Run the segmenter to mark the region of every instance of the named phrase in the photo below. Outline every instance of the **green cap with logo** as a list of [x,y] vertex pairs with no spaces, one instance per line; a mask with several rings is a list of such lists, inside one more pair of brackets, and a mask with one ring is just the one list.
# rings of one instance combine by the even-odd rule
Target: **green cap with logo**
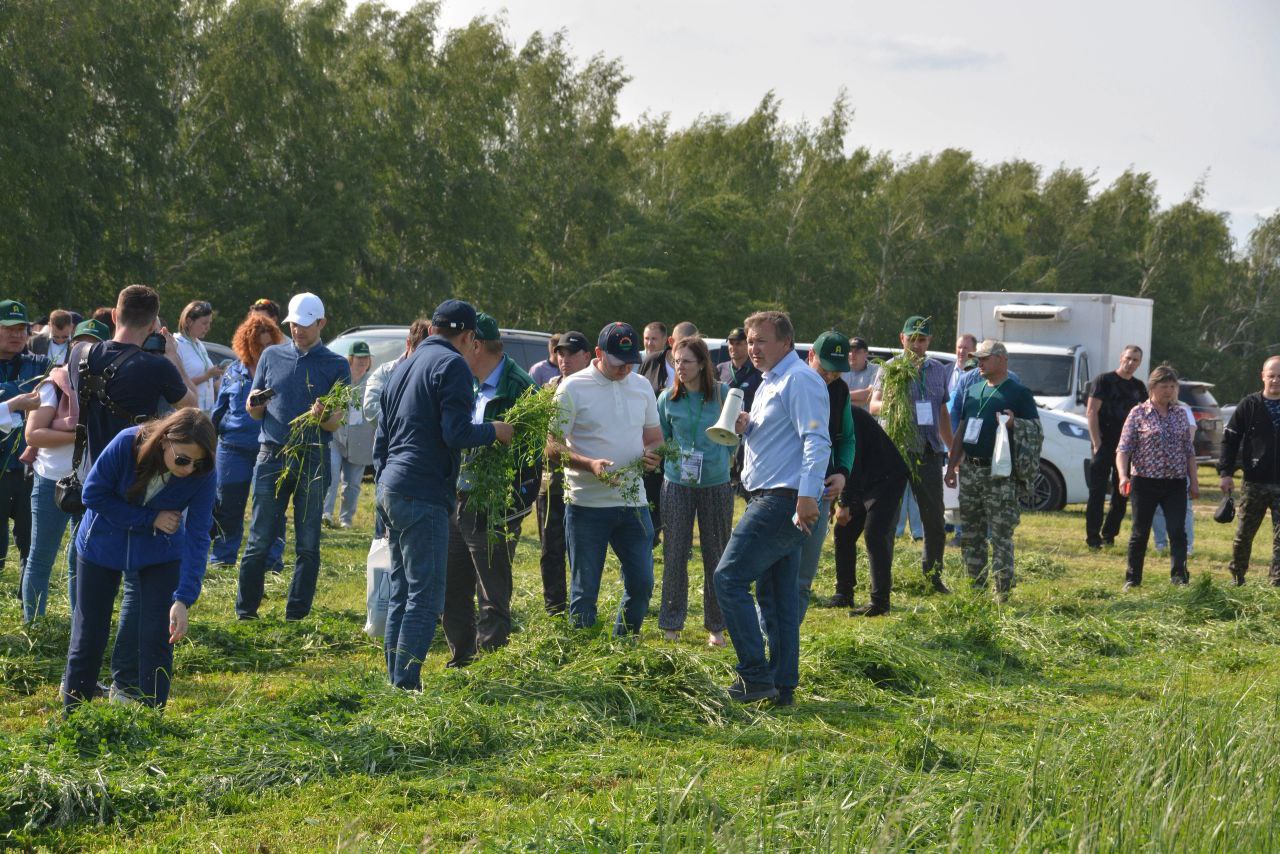
[[352,345],[350,351],[351,356],[371,356],[370,348],[367,342],[363,341],[355,341]]
[[844,372],[849,370],[848,359],[850,348],[850,341],[846,336],[834,329],[821,334],[814,342],[813,349],[823,369],[834,372]]
[[111,336],[111,331],[106,325],[100,321],[92,319],[87,319],[78,324],[75,328],[72,338],[75,339],[85,335],[96,339],[99,341],[107,341]]
[[25,306],[21,303],[14,300],[4,300],[0,302],[0,325],[7,326],[20,325],[18,324],[26,325],[29,323]]
[[922,336],[931,337],[931,319],[920,315],[913,315],[906,320],[902,329],[902,334],[908,336]]
[[477,340],[484,341],[496,341],[501,340],[500,331],[496,320],[490,315],[482,311],[477,313],[475,335]]

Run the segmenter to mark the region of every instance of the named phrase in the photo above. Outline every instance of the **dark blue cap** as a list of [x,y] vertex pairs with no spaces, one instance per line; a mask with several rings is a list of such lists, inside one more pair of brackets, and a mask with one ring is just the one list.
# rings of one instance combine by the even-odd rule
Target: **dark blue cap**
[[466,301],[455,299],[443,301],[435,310],[432,316],[431,325],[438,328],[457,330],[475,330],[477,326],[477,313],[474,307]]
[[601,330],[598,340],[598,347],[607,354],[626,363],[637,364],[641,363],[643,350],[641,340],[631,325],[624,322],[614,322],[607,325]]

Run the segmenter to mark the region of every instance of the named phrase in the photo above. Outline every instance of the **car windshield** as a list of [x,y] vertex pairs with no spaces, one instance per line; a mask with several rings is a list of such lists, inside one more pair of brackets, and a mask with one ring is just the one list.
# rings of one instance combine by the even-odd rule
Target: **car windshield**
[[372,358],[372,367],[375,368],[384,363],[398,358],[404,351],[407,328],[403,331],[370,331],[364,334],[358,333],[340,335],[327,345],[330,349],[342,356],[348,356],[352,345],[357,341],[364,341],[369,345]]
[[1030,390],[1033,395],[1051,397],[1065,397],[1072,394],[1071,381],[1073,358],[1069,355],[1010,353],[1008,357],[1008,367],[1011,373],[1017,374],[1022,384]]
[[1198,408],[1217,407],[1218,403],[1207,387],[1199,385],[1179,385],[1179,400],[1187,405]]

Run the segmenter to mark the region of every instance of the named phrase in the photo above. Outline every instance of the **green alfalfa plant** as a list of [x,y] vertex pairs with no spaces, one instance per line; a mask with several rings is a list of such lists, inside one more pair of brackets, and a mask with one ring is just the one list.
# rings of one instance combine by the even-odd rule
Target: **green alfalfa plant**
[[[513,437],[509,446],[494,442],[477,450],[464,462],[464,475],[468,484],[467,509],[484,516],[490,542],[505,539],[508,535],[505,524],[514,510],[514,484],[518,471],[534,469],[542,463],[548,438],[558,443],[563,442],[558,402],[554,399],[554,389],[530,387],[500,417],[513,428]],[[555,466],[560,462],[552,459],[548,465]]]
[[[335,411],[347,412],[353,404],[359,402],[354,387],[340,379],[325,393],[317,396],[316,402],[323,404],[323,412],[318,418],[310,408],[289,422],[289,434],[279,453],[284,463],[275,483],[275,491],[277,498],[291,474],[301,475],[307,453],[323,451],[323,443],[320,436],[321,424],[329,419]],[[316,478],[323,479],[323,468]],[[312,386],[308,375],[307,381],[308,389]]]
[[[618,490],[625,506],[647,506],[647,502],[641,500],[643,493],[643,477],[648,471],[644,455],[624,464],[607,470],[595,476],[601,483]],[[659,457],[659,465],[669,460],[679,460],[681,452],[679,446],[669,441],[665,441],[661,444],[646,451]]]
[[880,369],[879,378],[882,394],[882,404],[880,412],[881,425],[905,461],[913,478],[916,474],[917,460],[922,448],[910,391],[912,385],[921,383],[921,362],[905,350],[901,356],[887,361],[878,359],[874,360]]

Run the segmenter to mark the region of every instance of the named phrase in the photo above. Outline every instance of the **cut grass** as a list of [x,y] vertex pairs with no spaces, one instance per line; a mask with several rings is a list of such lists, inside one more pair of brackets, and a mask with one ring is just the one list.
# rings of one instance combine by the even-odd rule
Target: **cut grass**
[[[426,663],[423,693],[409,695],[385,687],[380,649],[360,633],[368,530],[325,532],[320,592],[313,616],[295,625],[275,618],[288,578],[270,579],[263,621],[240,624],[233,617],[234,574],[214,574],[192,616],[192,638],[178,648],[174,696],[166,713],[94,703],[61,722],[56,691],[68,633],[65,592],[55,588],[50,617],[26,629],[13,599],[0,603],[0,823],[9,844],[60,849],[204,846],[235,849],[406,846],[560,849],[1037,849],[1268,850],[1280,843],[1274,805],[1280,797],[1280,592],[1257,585],[1224,587],[1230,532],[1199,515],[1193,585],[1179,590],[1162,583],[1153,558],[1144,589],[1121,595],[1122,552],[1087,552],[1079,512],[1024,516],[1018,539],[1018,586],[1008,606],[965,591],[958,556],[949,548],[946,566],[955,596],[932,596],[921,579],[918,549],[901,540],[895,564],[894,612],[885,620],[852,620],[843,612],[812,607],[802,629],[801,691],[790,710],[735,706],[723,691],[732,677],[732,651],[706,650],[699,631],[669,645],[649,619],[638,646],[610,638],[607,624],[581,632],[542,614],[535,541],[522,540],[517,553],[515,615],[520,628],[510,646],[461,671],[445,671],[439,645]],[[611,557],[600,612],[615,606],[620,586]],[[814,592],[825,595],[832,581],[829,547]],[[699,585],[693,585],[690,622],[698,623]],[[370,522],[367,497],[356,526]],[[0,585],[17,583],[11,563]]]

